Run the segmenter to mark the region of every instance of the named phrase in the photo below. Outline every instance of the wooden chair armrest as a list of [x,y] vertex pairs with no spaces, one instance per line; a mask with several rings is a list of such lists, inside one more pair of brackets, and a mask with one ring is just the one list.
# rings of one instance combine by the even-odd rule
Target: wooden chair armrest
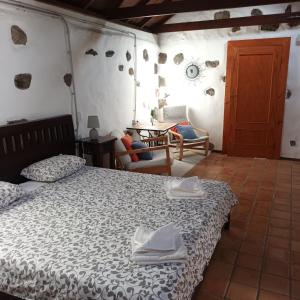
[[183,140],[183,136],[177,132],[170,130],[169,129],[169,133],[170,133],[176,137],[180,140]]
[[122,152],[116,152],[116,156],[118,157],[120,156],[133,154],[144,153],[154,151],[162,150],[166,150],[168,149],[168,145],[165,145],[161,146],[150,147],[139,149],[133,150],[129,150]]
[[208,136],[209,136],[209,133],[205,130],[200,128],[194,127],[193,128],[194,130],[202,133]]

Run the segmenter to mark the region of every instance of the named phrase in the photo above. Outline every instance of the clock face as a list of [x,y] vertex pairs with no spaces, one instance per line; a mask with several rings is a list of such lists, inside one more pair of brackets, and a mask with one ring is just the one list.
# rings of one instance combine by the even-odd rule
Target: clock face
[[200,67],[196,64],[194,63],[189,64],[186,68],[186,75],[187,79],[191,80],[195,80],[200,77]]

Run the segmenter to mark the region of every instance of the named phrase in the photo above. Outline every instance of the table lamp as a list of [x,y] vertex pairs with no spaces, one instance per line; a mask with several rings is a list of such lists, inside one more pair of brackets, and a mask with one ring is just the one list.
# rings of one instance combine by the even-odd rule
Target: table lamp
[[97,140],[99,136],[98,132],[96,128],[100,128],[100,126],[98,116],[88,116],[88,123],[87,127],[91,129],[89,133],[90,139],[93,140]]

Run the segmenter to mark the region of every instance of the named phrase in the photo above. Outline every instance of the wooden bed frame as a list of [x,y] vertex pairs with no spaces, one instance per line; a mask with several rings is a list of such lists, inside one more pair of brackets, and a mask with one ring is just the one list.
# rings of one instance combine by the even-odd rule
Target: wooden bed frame
[[15,183],[20,183],[27,180],[20,175],[21,170],[28,165],[46,158],[60,154],[66,154],[75,155],[75,140],[73,123],[71,115],[63,115],[61,116],[18,123],[12,125],[0,126],[0,181],[5,181]]

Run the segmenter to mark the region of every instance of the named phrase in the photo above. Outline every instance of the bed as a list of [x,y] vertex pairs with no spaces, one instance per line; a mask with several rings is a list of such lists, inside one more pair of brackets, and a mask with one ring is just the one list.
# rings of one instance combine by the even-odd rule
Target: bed
[[[202,185],[208,196],[199,201],[168,200],[163,191],[167,177],[96,168],[86,166],[72,175],[53,183],[47,184],[27,194],[5,209],[0,209],[0,299],[10,299],[9,295],[25,299],[130,299],[134,300],[153,299],[191,299],[195,287],[201,282],[203,272],[209,262],[232,207],[238,202],[227,183],[203,180]],[[19,175],[22,168],[35,161],[61,153],[74,155],[74,140],[71,115],[0,128],[0,162],[1,166],[0,180],[19,182],[23,180]],[[148,266],[140,266],[130,261],[131,251],[130,239],[138,225],[145,225],[154,229],[173,221],[182,234],[188,253],[188,260],[184,263],[172,263]],[[9,152],[8,141],[13,135],[15,140]],[[4,161],[6,169],[13,165],[9,172],[1,167]],[[21,135],[22,139],[18,148],[16,141]],[[29,135],[31,142],[25,141]],[[5,138],[6,147],[2,146]]]

